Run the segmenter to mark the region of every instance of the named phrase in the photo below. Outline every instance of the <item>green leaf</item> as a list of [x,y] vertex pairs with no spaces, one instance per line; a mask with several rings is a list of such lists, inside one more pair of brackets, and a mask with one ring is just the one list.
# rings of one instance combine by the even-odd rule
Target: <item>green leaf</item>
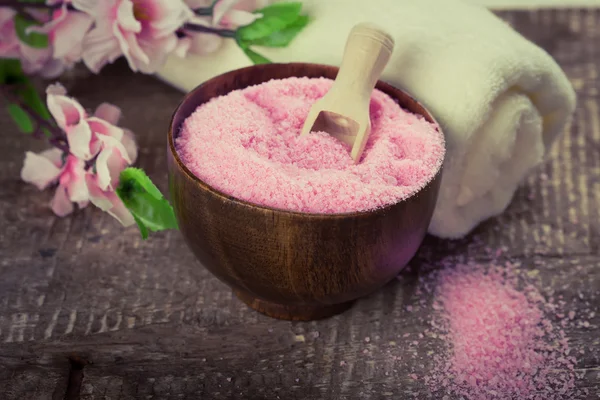
[[8,105],[8,111],[10,115],[17,125],[20,130],[25,133],[30,134],[34,131],[34,126],[28,113],[22,109],[19,105],[13,103]]
[[147,239],[149,235],[148,229],[147,228],[141,220],[134,215],[133,214],[134,220],[138,226],[139,229],[142,236],[142,239]]
[[43,101],[35,87],[30,83],[28,77],[22,72],[20,61],[15,59],[0,59],[0,84],[14,85],[15,93],[22,102],[46,120],[51,121],[51,116],[44,101]]
[[23,83],[27,82],[27,78],[23,72],[21,68],[20,60],[16,59],[0,59],[0,84],[10,84]]
[[284,18],[288,18],[291,22],[298,16],[302,8],[302,2],[278,2],[268,6],[258,9],[253,12],[256,14],[261,14],[264,16],[280,16]]
[[36,89],[29,83],[17,92],[24,103],[30,107],[38,114],[43,118],[47,120],[51,120],[51,116],[44,102],[41,98]]
[[302,3],[296,2],[282,3],[276,3],[261,9],[255,11],[255,13],[261,13],[263,16],[247,26],[240,27],[236,32],[236,39],[240,42],[251,44],[256,40],[267,37],[274,33],[283,29],[294,22],[298,17],[302,7]]
[[45,48],[49,46],[48,36],[45,34],[34,32],[27,33],[27,29],[31,26],[35,26],[40,25],[38,22],[28,19],[21,14],[16,14],[14,18],[15,28],[17,35],[21,41],[30,46],[34,48]]
[[271,61],[265,57],[259,54],[247,47],[244,47],[240,46],[244,52],[255,65],[262,64],[267,64],[271,63]]
[[178,229],[178,224],[173,209],[169,203],[143,170],[131,167],[122,171],[120,175],[120,182],[116,192],[133,216],[137,224],[144,239],[148,237],[148,231],[158,231],[168,229]]
[[268,47],[286,47],[297,35],[301,31],[306,27],[310,20],[308,16],[300,15],[295,21],[288,25],[280,31],[274,32],[270,35],[256,40],[251,43],[254,45]]

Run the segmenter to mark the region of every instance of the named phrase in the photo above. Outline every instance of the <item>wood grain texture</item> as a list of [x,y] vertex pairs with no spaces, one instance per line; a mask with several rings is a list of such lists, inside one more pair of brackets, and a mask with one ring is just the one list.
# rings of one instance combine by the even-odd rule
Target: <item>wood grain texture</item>
[[[276,318],[307,321],[331,316],[347,309],[350,302],[373,292],[395,278],[413,257],[426,234],[436,202],[441,178],[441,166],[423,188],[405,200],[373,211],[333,215],[300,213],[259,206],[233,198],[211,187],[196,177],[179,159],[175,142],[185,120],[201,105],[216,97],[275,79],[302,77],[335,79],[337,68],[323,65],[291,63],[253,66],[230,72],[207,81],[186,95],[173,117],[168,136],[168,166],[171,197],[182,235],[200,262],[216,276],[233,288],[238,297],[254,309]],[[391,97],[403,108],[435,124],[434,119],[422,106],[406,93],[380,81],[376,87]]]
[[[393,399],[413,398],[408,391],[426,399],[429,393],[421,381],[410,379],[409,373],[425,374],[430,369],[428,351],[439,351],[441,344],[433,338],[422,339],[419,346],[411,346],[412,339],[426,327],[422,322],[433,310],[423,309],[420,318],[405,312],[405,305],[415,304],[418,268],[361,301],[347,312],[327,320],[308,323],[277,321],[250,310],[233,296],[230,289],[200,267],[178,232],[161,232],[148,241],[141,241],[135,228],[123,229],[110,217],[90,207],[64,220],[53,216],[46,206],[52,193],[42,193],[18,180],[24,151],[41,148],[34,140],[18,134],[4,112],[0,113],[0,147],[0,399],[64,399],[70,372],[69,355],[76,354],[93,362],[85,367],[81,390],[81,399]],[[556,145],[549,161],[529,177],[503,216],[486,222],[465,240],[449,242],[427,237],[413,267],[453,254],[484,262],[488,259],[486,248],[507,246],[507,255],[538,271],[543,293],[597,311],[588,327],[572,326],[566,333],[578,359],[578,387],[590,389],[588,400],[600,398],[600,304],[600,81],[600,12],[595,9],[501,13],[515,28],[550,52],[565,70],[577,91],[579,101],[573,124]],[[141,149],[139,162],[165,193],[167,188],[165,138],[168,122],[182,95],[152,78],[129,73],[124,62],[75,83],[70,93],[91,109],[104,100],[124,108],[124,124],[137,133]]]

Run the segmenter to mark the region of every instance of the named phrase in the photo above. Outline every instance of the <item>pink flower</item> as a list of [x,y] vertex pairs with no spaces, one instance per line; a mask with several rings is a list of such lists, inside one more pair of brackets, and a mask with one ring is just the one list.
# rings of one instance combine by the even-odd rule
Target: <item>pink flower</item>
[[18,58],[20,54],[20,43],[15,30],[14,21],[15,11],[6,7],[0,7],[0,58]]
[[38,154],[27,151],[21,175],[23,180],[33,184],[42,190],[53,184],[57,184],[56,192],[51,204],[52,209],[58,216],[66,216],[74,210],[74,203],[78,203],[80,207],[85,207],[90,201],[119,220],[125,227],[135,223],[132,215],[126,208],[115,192],[119,182],[120,173],[137,159],[137,148],[131,131],[123,129],[117,126],[121,113],[120,109],[108,103],[100,104],[92,117],[88,116],[82,106],[75,100],[66,96],[66,90],[58,83],[47,88],[47,104],[60,129],[65,132],[69,146],[69,154],[64,154],[61,150],[54,148]]
[[[208,17],[195,16],[189,21],[193,24],[234,30],[242,26],[249,25],[257,19],[263,16],[260,14],[255,14],[251,12],[257,8],[264,6],[265,1],[257,0],[220,0],[214,5],[212,18]],[[176,54],[181,57],[185,56],[188,51],[197,55],[206,55],[215,52],[222,46],[224,38],[214,34],[194,32],[188,29],[186,33],[188,36],[180,40],[180,45],[176,50]],[[187,0],[188,5],[195,9],[209,6],[212,1],[208,2],[201,0]]]
[[213,11],[213,17],[212,22],[213,26],[220,26],[231,29],[235,29],[242,26],[249,25],[257,19],[263,16],[260,14],[255,14],[250,11],[263,7],[260,4],[265,2],[253,0],[219,0],[215,5]]
[[95,18],[96,27],[86,36],[84,43],[83,60],[90,70],[97,72],[107,63],[112,62],[121,55],[125,56],[132,70],[147,73],[154,73],[164,62],[168,54],[175,50],[179,41],[175,33],[193,14],[182,0],[104,0],[97,2],[92,13]]
[[51,208],[56,215],[63,217],[73,212],[74,207],[72,203],[77,202],[81,208],[87,206],[89,198],[89,194],[85,180],[85,165],[83,161],[71,155],[66,156],[64,163],[62,159],[63,153],[56,148],[52,148],[41,153],[26,152],[26,157],[21,173],[21,178],[26,182],[34,184],[38,189],[43,190],[51,184],[58,182],[58,186],[51,202]]
[[83,160],[90,160],[93,156],[91,145],[92,139],[92,131],[87,120],[87,116],[85,111],[81,105],[75,100],[66,96],[66,90],[60,84],[52,85],[47,88],[47,105],[48,109],[55,120],[59,128],[65,132],[71,154]]
[[64,67],[59,60],[53,60],[51,56],[52,52],[52,48],[33,48],[20,41],[16,33],[14,19],[16,12],[12,9],[4,7],[0,7],[0,58],[15,58],[20,59],[23,71],[27,74],[34,74],[38,73],[46,78],[50,78],[58,76],[64,71]]
[[96,110],[94,117],[87,118],[97,141],[99,150],[95,161],[96,173],[86,175],[86,183],[89,190],[90,200],[97,207],[107,212],[125,226],[129,226],[135,223],[133,217],[115,192],[119,182],[120,173],[137,159],[137,148],[134,141],[132,131],[124,130],[116,126],[121,114],[120,109],[107,103],[103,103]]
[[91,202],[100,209],[108,213],[119,221],[123,226],[127,227],[133,225],[135,221],[132,214],[125,206],[114,190],[102,190],[101,186],[98,182],[98,176],[89,174],[86,177],[86,182],[89,189]]
[[88,174],[86,180],[90,193],[90,199],[94,205],[107,212],[119,221],[123,226],[129,226],[135,223],[131,214],[114,191],[118,185],[121,171],[128,166],[134,163],[137,157],[137,148],[134,141],[132,132],[128,130],[118,131],[114,129],[121,115],[120,109],[108,103],[103,103],[96,109],[94,117],[90,118],[90,124],[102,145],[101,149],[96,160],[96,174]]
[[[86,7],[87,0],[49,0],[46,4],[51,5],[63,3],[60,9],[56,9],[52,12],[50,21],[40,27],[31,27],[27,30],[48,34],[50,42],[53,47],[53,58],[61,60],[68,65],[72,65],[81,60],[83,39],[85,35],[91,27],[93,22],[91,16],[84,12],[88,7]],[[68,8],[69,5],[80,11],[70,11]]]
[[117,107],[108,103],[103,103],[97,107],[93,117],[88,118],[89,125],[95,136],[95,140],[110,145],[112,141],[104,137],[109,137],[115,139],[118,143],[112,146],[118,148],[124,154],[123,156],[131,165],[137,160],[137,146],[135,142],[133,133],[129,130],[117,126],[119,120],[121,115],[121,110]]

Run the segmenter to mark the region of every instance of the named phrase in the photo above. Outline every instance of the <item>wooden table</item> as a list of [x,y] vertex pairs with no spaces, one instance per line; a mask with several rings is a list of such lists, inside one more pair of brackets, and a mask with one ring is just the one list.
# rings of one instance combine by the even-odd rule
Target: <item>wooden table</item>
[[[38,143],[18,133],[4,112],[0,116],[3,129],[0,138],[0,399],[64,399],[342,399],[412,398],[406,392],[417,392],[422,399],[428,395],[423,383],[408,376],[418,365],[390,359],[390,340],[397,343],[393,351],[407,359],[410,351],[402,334],[416,335],[427,326],[404,312],[404,305],[415,302],[414,285],[418,273],[406,274],[403,283],[395,281],[337,317],[315,323],[295,323],[273,320],[248,309],[224,286],[198,264],[176,231],[159,233],[142,242],[135,228],[123,229],[115,220],[91,206],[65,219],[55,217],[47,207],[50,195],[18,180],[25,150],[42,148]],[[507,246],[509,256],[539,270],[542,290],[584,307],[600,308],[600,117],[599,112],[600,12],[588,10],[545,11],[533,12],[508,12],[500,14],[528,37],[547,49],[565,69],[579,94],[579,102],[572,128],[555,147],[551,161],[533,174],[505,214],[484,224],[471,236],[455,243],[427,237],[421,253],[440,258],[449,254],[465,254],[472,260],[486,260],[484,247]],[[166,187],[165,150],[167,123],[182,95],[151,77],[131,74],[122,62],[75,84],[70,93],[91,108],[106,100],[123,107],[126,125],[136,131],[141,149],[139,163],[165,191]],[[585,351],[578,355],[579,387],[590,388],[589,400],[600,397],[600,311],[586,328],[570,328],[567,332],[572,348]],[[429,365],[424,349],[437,348],[426,340],[416,349],[426,372]],[[423,256],[411,263],[417,268]]]

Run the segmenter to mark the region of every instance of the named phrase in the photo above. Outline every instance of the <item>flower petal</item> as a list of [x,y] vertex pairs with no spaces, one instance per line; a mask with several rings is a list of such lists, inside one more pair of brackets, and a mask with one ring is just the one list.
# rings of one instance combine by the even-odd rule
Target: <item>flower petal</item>
[[47,23],[41,26],[37,25],[32,25],[26,28],[25,33],[29,34],[32,32],[37,32],[47,34],[52,32],[56,27],[62,23],[67,16],[68,12],[67,7],[67,2],[64,2],[60,8],[53,11],[52,14],[52,19]]
[[48,109],[58,124],[61,129],[65,130],[70,126],[78,125],[86,116],[85,109],[75,100],[66,96],[53,94],[54,90],[51,90],[51,92],[47,92],[47,105]]
[[133,132],[124,128],[124,134],[121,140],[122,143],[132,164],[137,160],[138,152],[137,145],[135,141],[135,136]]
[[50,59],[43,67],[39,73],[42,78],[48,79],[52,79],[56,78],[61,75],[65,71],[66,67],[65,63],[59,59]]
[[109,168],[108,163],[109,158],[111,157],[113,152],[113,148],[103,148],[100,152],[97,158],[96,157],[95,167],[97,178],[97,183],[98,187],[102,190],[107,190],[110,186],[112,179]]
[[[98,0],[71,0],[71,3],[74,8],[78,10],[86,13],[92,15],[96,15],[97,8],[99,4]],[[106,3],[101,6],[111,6],[110,1],[104,1],[99,3]],[[62,0],[55,0],[60,1]]]
[[216,51],[222,46],[223,42],[223,38],[219,36],[205,33],[193,33],[187,32],[190,36],[192,41],[189,52],[198,55],[207,55]]
[[20,58],[20,42],[16,33],[14,21],[14,17],[16,13],[13,9],[6,7],[0,7],[0,58]]
[[90,199],[92,203],[102,210],[107,212],[119,221],[123,226],[127,227],[133,225],[135,222],[133,216],[123,203],[116,193],[113,191],[104,191],[99,188],[93,176],[88,175],[87,180],[90,191]]
[[112,207],[112,203],[107,197],[104,190],[102,190],[98,181],[98,175],[87,174],[85,178],[89,192],[90,197],[90,201],[97,207],[104,211]]
[[195,16],[194,12],[190,9],[184,1],[180,0],[142,0],[146,5],[150,19],[148,28],[152,37],[157,39],[172,35],[185,23],[189,21]]
[[94,134],[98,134],[112,137],[118,141],[122,140],[123,134],[123,129],[112,124],[104,120],[97,117],[91,117],[87,119],[87,121],[91,130]]
[[121,109],[118,107],[109,103],[102,103],[97,107],[95,111],[94,116],[116,126],[121,116]]
[[216,26],[220,24],[223,18],[240,0],[218,0],[213,9],[213,18],[212,23]]
[[165,63],[167,58],[176,48],[178,40],[176,34],[169,35],[171,36],[158,39],[154,39],[151,41],[143,40],[139,40],[140,48],[147,57],[148,62],[137,64],[140,72],[148,74],[155,73]]
[[54,148],[47,149],[38,154],[46,158],[52,162],[56,167],[61,168],[64,162],[63,161],[63,151],[53,147]]
[[60,168],[56,166],[54,162],[42,154],[38,154],[28,151],[27,150],[23,167],[21,171],[21,179],[36,186],[40,190],[45,189],[48,185],[57,180],[61,172]]
[[80,159],[72,155],[69,155],[65,163],[60,179],[60,185],[66,188],[70,201],[75,202],[81,202],[89,199],[89,194],[85,180],[85,163]]
[[58,186],[54,196],[51,202],[51,208],[54,213],[60,217],[64,217],[68,215],[73,212],[74,208],[73,204],[68,198],[66,188],[62,186]]
[[142,28],[142,24],[135,18],[134,11],[134,3],[130,0],[121,0],[119,5],[117,9],[116,19],[121,29],[137,33],[141,32]]
[[262,18],[262,14],[256,14],[244,11],[238,10],[230,10],[227,14],[226,13],[220,21],[220,24],[229,27],[240,27],[248,25],[252,23],[257,19]]
[[192,43],[192,39],[189,37],[184,37],[180,39],[179,39],[177,43],[177,45],[173,52],[177,56],[181,58],[185,58],[190,48]]
[[103,23],[99,24],[86,35],[83,42],[83,50],[82,57],[85,64],[92,72],[99,73],[103,66],[114,61],[123,54],[118,40],[113,34],[113,28],[112,24]]
[[68,194],[70,201],[75,202],[86,202],[89,198],[89,192],[86,185],[83,174],[77,176],[77,179],[72,181],[70,185],[67,189]]
[[53,84],[50,84],[46,89],[46,94],[49,95],[57,95],[66,96],[67,92],[66,88],[61,84],[57,82]]
[[2,25],[6,23],[12,22],[16,12],[14,9],[7,7],[0,7],[0,25]]
[[34,48],[28,45],[23,42],[19,42],[19,47],[22,69],[25,74],[35,74],[42,72],[47,63],[51,61],[52,51],[51,47],[43,48]]
[[126,31],[122,33],[117,26],[113,31],[122,52],[125,57],[126,58],[131,69],[135,72],[141,71],[142,66],[150,63],[150,59],[141,48],[136,36],[135,33]]
[[87,160],[91,159],[93,155],[91,151],[92,132],[87,120],[81,120],[77,125],[69,127],[65,130],[71,154],[83,160]]
[[80,12],[69,12],[62,22],[54,28],[53,36],[54,58],[62,59],[66,57],[71,62],[79,61],[83,50],[82,46],[82,42],[85,35],[89,30],[93,22],[92,18],[85,14]]
[[98,139],[104,143],[103,148],[97,158],[95,166],[96,168],[98,180],[98,185],[102,190],[106,190],[110,188],[115,188],[118,183],[120,173],[126,166],[131,164],[131,160],[127,151],[121,142],[109,136],[99,135]]

